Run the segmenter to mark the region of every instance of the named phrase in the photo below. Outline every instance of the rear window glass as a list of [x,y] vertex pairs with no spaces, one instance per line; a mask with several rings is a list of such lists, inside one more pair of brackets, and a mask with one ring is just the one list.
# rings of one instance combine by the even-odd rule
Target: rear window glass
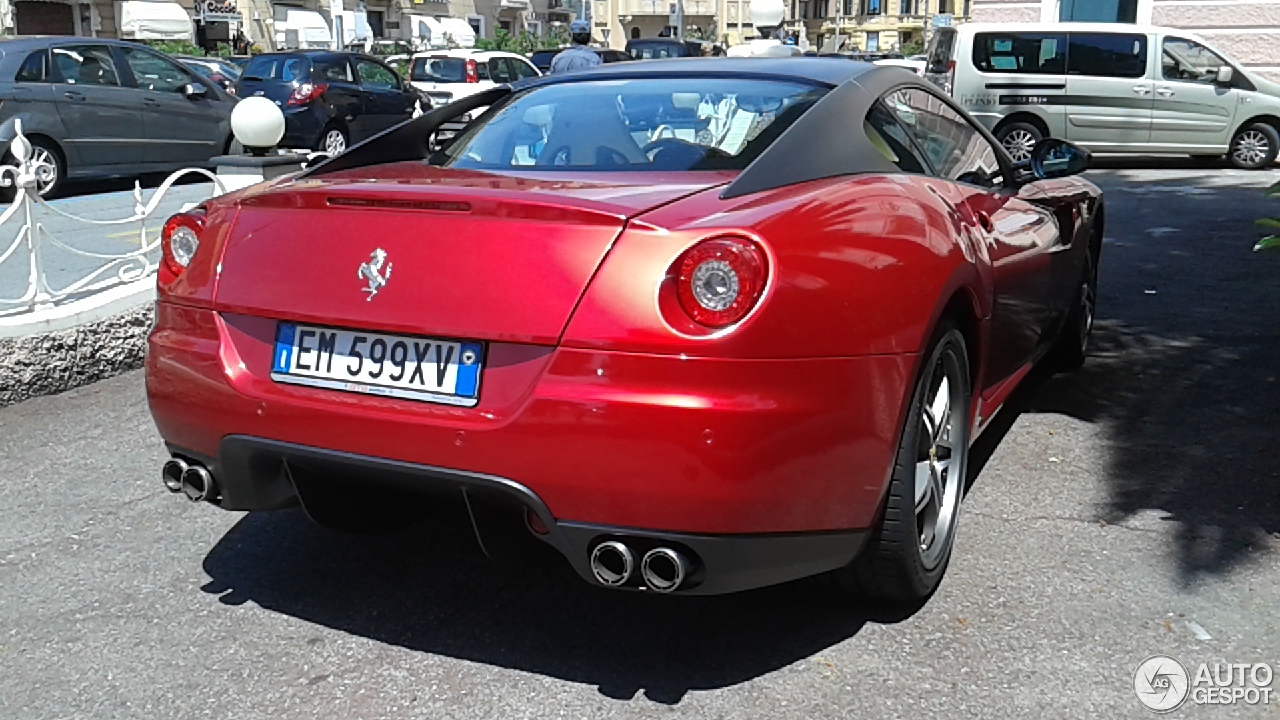
[[[466,72],[467,60],[462,58],[438,56],[436,57],[422,57],[414,58],[410,70],[410,80],[421,82],[452,83],[467,83]],[[475,70],[478,80],[489,80],[489,75],[488,63],[472,61],[475,66]]]
[[1068,69],[1069,74],[1103,77],[1136,78],[1145,76],[1147,64],[1147,36],[1139,34],[1095,33],[1074,33],[1070,34]]
[[45,81],[45,59],[46,55],[45,51],[41,50],[32,53],[25,59],[15,75],[15,82],[41,82]]
[[927,73],[943,73],[948,72],[948,66],[952,59],[954,45],[956,37],[956,30],[949,28],[940,28],[934,34],[929,46],[927,65]]
[[650,43],[641,42],[637,43],[628,43],[627,51],[633,59],[657,59],[673,57],[686,57],[693,54],[683,43],[670,43],[664,42]]
[[242,74],[244,79],[279,80],[288,82],[310,80],[312,66],[310,60],[304,56],[282,55],[261,55],[248,62]]
[[625,83],[598,81],[536,87],[520,95],[480,121],[474,122],[449,148],[431,158],[432,163],[467,169],[509,169],[525,167],[541,170],[597,171],[660,171],[739,170],[745,167],[827,91],[800,83],[691,77],[675,79],[636,79]]
[[988,73],[1049,74],[1064,74],[1067,69],[1067,34],[1045,33],[978,33],[974,35],[973,56],[974,66],[980,71]]

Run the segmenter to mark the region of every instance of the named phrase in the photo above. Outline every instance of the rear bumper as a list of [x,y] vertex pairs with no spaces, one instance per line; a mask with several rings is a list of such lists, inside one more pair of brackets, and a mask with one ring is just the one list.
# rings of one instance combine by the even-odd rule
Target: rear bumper
[[169,447],[210,463],[224,492],[223,508],[244,510],[271,509],[293,502],[293,488],[270,481],[272,474],[241,458],[267,454],[226,450],[236,435],[258,442],[353,456],[366,463],[405,464],[422,480],[479,477],[509,488],[564,533],[566,543],[586,544],[598,531],[573,528],[642,528],[645,535],[853,534],[874,525],[889,476],[914,355],[788,360],[719,360],[490,343],[482,376],[480,404],[470,409],[280,384],[269,379],[275,320],[223,314],[161,302],[149,341],[146,389],[154,419]]
[[[466,493],[468,497],[485,496],[534,513],[548,531],[538,537],[557,549],[584,580],[596,584],[588,562],[593,548],[604,540],[621,540],[641,553],[654,546],[675,547],[692,559],[694,571],[679,593],[704,595],[721,594],[771,585],[837,569],[851,561],[865,542],[866,531],[746,535],[681,533],[625,528],[557,520],[535,492],[515,481],[494,476],[370,457],[244,436],[228,436],[221,441],[216,457],[205,457],[171,445],[172,454],[205,464],[219,480],[222,503],[276,508],[296,504],[299,495],[293,479],[301,468],[357,478],[375,488],[411,488],[432,496]],[[636,574],[624,589],[641,589],[644,585]],[[482,522],[475,528],[483,543],[487,530]]]
[[285,120],[285,133],[280,143],[282,147],[306,149],[314,149],[318,144],[321,133],[328,121],[328,115],[314,103],[310,106],[289,108],[284,112]]

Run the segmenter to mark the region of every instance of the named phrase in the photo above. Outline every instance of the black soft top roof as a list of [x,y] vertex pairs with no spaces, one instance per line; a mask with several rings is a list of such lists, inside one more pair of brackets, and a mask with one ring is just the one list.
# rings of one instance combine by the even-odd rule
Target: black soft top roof
[[689,57],[646,60],[639,63],[606,64],[568,74],[543,76],[525,81],[517,86],[521,89],[535,85],[578,81],[588,79],[601,79],[605,76],[621,78],[648,78],[669,76],[690,77],[733,77],[787,80],[804,80],[817,84],[833,87],[876,69],[874,65],[850,62],[846,59],[807,57],[773,58],[715,58]]
[[[481,92],[427,113],[368,140],[302,174],[306,178],[370,165],[428,158],[430,137],[437,129],[465,113],[487,106],[497,108],[512,92],[522,92],[542,86],[616,79],[709,78],[732,78],[802,82],[830,90],[799,117],[722,191],[721,197],[729,198],[819,179],[862,173],[897,174],[903,172],[874,146],[861,127],[873,104],[890,91],[901,88],[921,88],[963,116],[964,111],[935,87],[903,68],[882,66],[840,58],[786,58],[682,58],[609,64],[571,73],[533,78]],[[1001,146],[985,129],[979,129],[996,148]],[[1007,174],[1009,158],[1001,155],[1000,160]]]

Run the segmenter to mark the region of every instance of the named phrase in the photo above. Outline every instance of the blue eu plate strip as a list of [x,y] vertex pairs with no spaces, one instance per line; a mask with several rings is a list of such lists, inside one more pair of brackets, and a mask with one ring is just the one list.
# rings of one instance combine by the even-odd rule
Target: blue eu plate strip
[[463,397],[475,397],[477,392],[479,372],[483,362],[483,346],[476,343],[462,343],[455,393]]
[[296,329],[296,325],[280,323],[277,329],[277,335],[273,358],[273,372],[286,373],[290,370]]

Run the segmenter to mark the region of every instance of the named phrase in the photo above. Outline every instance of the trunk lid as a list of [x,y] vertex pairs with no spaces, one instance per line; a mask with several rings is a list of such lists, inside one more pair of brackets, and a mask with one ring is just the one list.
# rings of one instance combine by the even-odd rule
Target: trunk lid
[[[433,168],[418,162],[379,167],[376,181],[363,169],[294,182],[244,198],[224,250],[214,302],[220,310],[321,325],[453,338],[555,345],[583,291],[629,217],[731,180],[733,173],[682,174],[677,185],[670,177],[642,173],[507,175]],[[362,266],[373,261],[375,274],[387,282],[370,295],[372,280]],[[375,258],[379,249],[386,256],[380,265]]]

